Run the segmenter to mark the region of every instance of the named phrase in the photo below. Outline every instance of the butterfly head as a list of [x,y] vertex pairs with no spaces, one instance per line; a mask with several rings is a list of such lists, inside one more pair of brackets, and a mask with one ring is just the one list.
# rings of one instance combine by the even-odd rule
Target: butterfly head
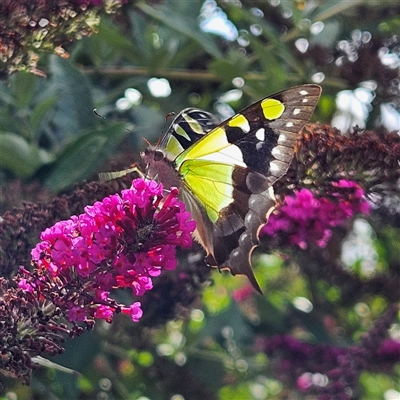
[[163,183],[164,187],[168,189],[172,187],[181,187],[181,180],[179,179],[179,175],[174,166],[173,161],[169,158],[167,153],[165,153],[158,147],[149,146],[145,151],[141,153],[141,157],[146,165],[146,175],[151,179],[156,179]]

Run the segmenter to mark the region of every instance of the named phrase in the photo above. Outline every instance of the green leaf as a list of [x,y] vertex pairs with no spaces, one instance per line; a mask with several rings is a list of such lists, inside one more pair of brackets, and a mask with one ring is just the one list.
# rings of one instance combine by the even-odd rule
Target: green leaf
[[58,105],[59,109],[55,117],[57,124],[62,127],[62,131],[77,135],[82,129],[91,129],[95,127],[95,118],[93,118],[93,111],[94,107],[91,95],[91,88],[89,82],[85,76],[79,71],[68,61],[55,56],[50,58],[50,67],[52,75],[51,80],[53,84],[52,91],[57,95],[59,100]]
[[250,44],[254,49],[257,56],[261,58],[272,52],[275,54],[276,60],[280,60],[278,66],[273,65],[272,67],[285,71],[282,67],[284,65],[289,66],[300,74],[300,64],[298,59],[294,55],[292,50],[287,43],[286,37],[280,34],[276,29],[261,18],[257,17],[248,10],[235,7],[235,12],[240,21],[246,21],[250,24],[255,24],[260,26],[261,30],[260,38],[262,38],[266,41],[264,43],[255,36],[249,34]]
[[211,62],[209,67],[210,71],[214,72],[222,81],[230,86],[232,85],[232,80],[237,77],[243,77],[245,74],[248,67],[248,59],[238,52],[234,50],[229,52],[228,56],[222,59],[218,59]]
[[[365,0],[355,0],[351,1],[345,0],[340,0],[342,1],[328,2],[322,3],[316,10],[313,17],[313,21],[324,21],[330,18],[335,17],[342,14],[350,9],[354,9],[359,6],[363,3],[365,3]],[[381,2],[376,2],[377,7]]]
[[93,175],[97,169],[114,150],[118,145],[129,133],[126,129],[126,123],[116,123],[115,125],[104,127],[99,130],[92,130],[81,136],[68,146],[59,157],[53,167],[50,173],[45,180],[45,185],[55,192],[68,188],[73,184]]
[[35,89],[38,78],[31,73],[25,72],[18,72],[13,75],[11,79],[12,83],[11,87],[14,98],[17,100],[17,107],[21,108],[25,108],[29,104],[32,99],[35,92]]
[[258,326],[254,328],[256,330],[254,331],[267,332],[270,334],[281,334],[288,331],[290,324],[285,319],[281,311],[277,308],[266,298],[259,296],[255,296],[255,300],[260,319],[260,322]]
[[21,178],[30,178],[42,165],[49,163],[53,160],[53,156],[44,150],[39,148],[36,146],[31,144],[20,136],[14,133],[4,132],[0,132],[0,167],[10,171],[18,177]]
[[[94,43],[95,48],[91,49],[91,53],[94,57],[99,58],[99,54],[103,54],[103,59],[105,54],[104,45],[108,45],[108,49],[111,49],[121,54],[125,58],[132,61],[135,65],[144,63],[144,58],[141,51],[132,39],[128,37],[123,33],[120,30],[115,24],[111,24],[108,20],[102,18],[101,22],[99,26],[99,31],[95,38],[91,39],[91,43]],[[97,49],[98,55],[94,54]]]
[[192,41],[188,41],[185,45],[178,49],[180,50],[171,56],[171,53],[170,56],[171,58],[169,62],[169,67],[181,67],[187,65],[188,61],[194,58],[198,49],[198,45]]
[[18,128],[16,122],[15,124],[15,119],[13,115],[8,109],[7,107],[1,106],[0,107],[0,131],[18,131]]
[[[0,82],[0,100],[2,107],[7,106],[9,106],[16,107],[16,100],[11,93],[10,82]],[[0,122],[2,122],[1,118]]]
[[32,111],[30,115],[30,122],[32,130],[35,131],[39,128],[40,124],[42,123],[45,116],[50,110],[54,108],[58,100],[59,99],[55,96],[50,96],[52,97],[47,97],[37,103]]
[[143,12],[154,19],[164,24],[170,28],[198,43],[206,52],[216,58],[222,58],[222,54],[215,43],[212,36],[201,31],[196,20],[189,17],[184,18],[173,10],[165,6],[163,7],[152,7],[144,3],[140,3],[135,6]]
[[287,70],[281,67],[280,54],[279,57],[276,53],[276,49],[269,49],[265,48],[265,44],[255,37],[250,37],[250,46],[254,49],[255,53],[259,56],[258,60],[262,69],[265,73],[265,82],[267,83],[268,91],[272,93],[282,89],[287,82]]
[[230,327],[234,333],[235,339],[238,343],[243,343],[248,342],[249,338],[251,338],[253,334],[252,330],[248,324],[246,319],[236,302],[232,301],[228,308],[218,314],[208,316],[205,328],[204,329],[201,334],[206,337],[209,336],[214,338],[214,340],[222,344],[223,340],[221,336],[221,332],[224,327]]

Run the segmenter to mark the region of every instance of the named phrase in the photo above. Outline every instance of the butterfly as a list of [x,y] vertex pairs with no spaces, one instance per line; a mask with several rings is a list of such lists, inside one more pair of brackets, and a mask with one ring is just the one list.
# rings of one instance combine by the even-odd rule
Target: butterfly
[[268,215],[274,210],[276,203],[273,193],[273,184],[286,173],[294,154],[294,150],[302,128],[312,115],[321,93],[320,85],[307,84],[290,88],[267,97],[251,105],[232,117],[220,124],[213,115],[205,111],[189,108],[184,110],[176,116],[169,128],[156,146],[151,146],[141,155],[146,165],[147,176],[151,179],[157,179],[163,183],[164,187],[178,187],[181,197],[197,223],[195,237],[202,245],[207,253],[207,263],[220,269],[228,269],[233,275],[240,274],[246,275],[255,289],[262,293],[251,266],[251,253],[259,243],[258,234],[260,229],[267,221]]

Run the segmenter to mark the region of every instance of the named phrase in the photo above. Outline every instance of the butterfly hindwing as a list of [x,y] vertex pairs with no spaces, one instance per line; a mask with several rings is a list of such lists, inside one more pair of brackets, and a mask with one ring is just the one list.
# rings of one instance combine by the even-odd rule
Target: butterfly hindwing
[[[265,223],[266,214],[274,208],[275,203],[269,182],[264,175],[246,168],[222,163],[211,162],[207,160],[194,159],[183,162],[182,171],[185,183],[190,189],[185,194],[192,193],[193,197],[192,201],[186,202],[197,217],[197,229],[201,231],[199,240],[207,250],[208,256],[208,263],[221,269],[229,269],[232,274],[243,274],[247,276],[255,288],[260,291],[258,284],[251,269],[250,256],[253,247],[258,240],[258,228]],[[196,201],[201,204],[201,208],[197,206]]]
[[[217,126],[215,119],[211,114],[198,110],[188,109],[179,114],[157,148],[146,152],[144,156],[150,177],[158,176],[164,184],[178,186],[182,197],[197,223],[197,238],[207,251],[207,259],[212,266],[230,270],[232,274],[245,274],[257,290],[261,291],[251,268],[251,253],[254,247],[258,245],[258,232],[275,206],[272,185],[286,173],[293,156],[300,131],[311,116],[320,96],[321,88],[316,85],[301,85],[275,94],[259,101]],[[161,160],[153,155],[156,150],[166,152],[165,157]]]

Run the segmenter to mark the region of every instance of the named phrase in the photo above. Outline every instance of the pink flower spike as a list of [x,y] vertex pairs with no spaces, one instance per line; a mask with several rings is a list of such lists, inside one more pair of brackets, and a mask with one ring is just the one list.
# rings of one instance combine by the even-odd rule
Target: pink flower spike
[[[112,290],[130,287],[135,296],[141,296],[147,291],[153,288],[153,279],[157,277],[165,270],[175,269],[177,264],[176,255],[176,246],[190,246],[192,242],[191,234],[195,228],[195,222],[190,220],[190,216],[182,202],[178,200],[178,189],[172,188],[164,199],[162,185],[154,181],[139,178],[134,180],[130,189],[123,190],[121,194],[112,195],[85,208],[85,213],[60,222],[42,232],[42,241],[31,252],[36,272],[31,274],[21,268],[18,286],[23,290],[37,292],[37,295],[54,302],[64,315],[72,322],[83,321],[88,324],[93,323],[93,318],[99,318],[111,322],[113,314],[121,307],[109,295]],[[142,314],[139,303],[129,309],[133,320],[138,320]]]
[[[309,190],[304,188],[297,192],[292,196],[287,196],[284,204],[271,215],[267,224],[261,229],[261,236],[271,236],[275,238],[282,238],[288,244],[295,245],[305,250],[311,243],[321,248],[326,246],[332,235],[332,228],[340,225],[357,213],[369,214],[369,203],[364,199],[362,190],[357,183],[345,180],[341,180],[332,184],[332,188],[327,190],[330,197],[317,197]],[[333,196],[334,200],[330,200]]]

